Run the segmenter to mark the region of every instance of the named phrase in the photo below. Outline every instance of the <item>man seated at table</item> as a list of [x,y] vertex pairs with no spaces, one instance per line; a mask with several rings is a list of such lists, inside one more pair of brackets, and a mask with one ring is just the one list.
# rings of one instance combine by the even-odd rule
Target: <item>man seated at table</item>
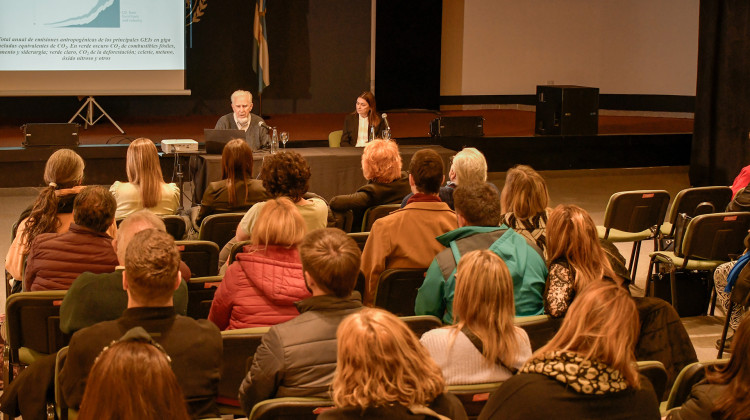
[[254,151],[270,146],[271,141],[267,129],[259,126],[259,123],[265,123],[263,119],[257,115],[251,113],[253,106],[252,95],[249,91],[237,90],[231,96],[231,104],[233,112],[222,116],[216,123],[215,129],[223,129],[242,130],[246,132],[246,141]]

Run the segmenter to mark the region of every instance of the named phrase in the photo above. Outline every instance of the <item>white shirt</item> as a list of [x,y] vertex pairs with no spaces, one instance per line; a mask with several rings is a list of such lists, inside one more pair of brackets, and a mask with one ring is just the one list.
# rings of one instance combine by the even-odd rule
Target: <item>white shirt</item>
[[368,134],[369,124],[369,120],[367,117],[363,117],[359,115],[358,133],[357,140],[355,147],[364,147],[368,142],[369,138]]
[[239,129],[245,131],[249,128],[251,119],[249,115],[246,124],[243,126],[238,120],[236,115],[233,115],[234,117],[235,122],[238,128]]

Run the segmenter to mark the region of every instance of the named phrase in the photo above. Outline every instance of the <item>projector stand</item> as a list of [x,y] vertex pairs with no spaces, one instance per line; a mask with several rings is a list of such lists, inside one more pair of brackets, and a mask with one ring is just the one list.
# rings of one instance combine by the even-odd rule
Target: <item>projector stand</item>
[[[105,117],[119,130],[121,134],[126,134],[121,128],[107,113],[92,96],[89,96],[73,117],[72,116],[68,123],[72,123],[77,117],[81,117],[84,120],[85,124],[84,128],[88,128],[88,126],[92,126],[103,117]],[[94,114],[94,105],[98,108],[101,113],[96,119],[93,118]],[[85,107],[87,109],[85,114],[82,113]]]

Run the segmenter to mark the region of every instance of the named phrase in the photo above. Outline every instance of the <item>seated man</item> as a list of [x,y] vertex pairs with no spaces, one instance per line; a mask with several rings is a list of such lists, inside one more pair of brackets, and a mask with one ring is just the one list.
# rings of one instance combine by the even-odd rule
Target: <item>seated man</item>
[[406,206],[376,221],[373,225],[362,255],[362,270],[366,280],[365,303],[369,305],[374,304],[374,296],[377,290],[380,273],[389,268],[427,268],[435,255],[444,248],[435,238],[457,227],[455,213],[437,195],[444,179],[443,170],[443,162],[438,153],[431,149],[423,149],[414,154],[409,165],[409,180],[413,195]]
[[359,292],[353,292],[360,265],[360,252],[355,242],[341,230],[329,228],[315,230],[306,235],[299,247],[305,280],[313,296],[296,303],[300,315],[290,321],[272,326],[264,336],[255,354],[250,371],[243,381],[239,391],[239,398],[244,411],[249,414],[255,404],[266,399],[282,397],[319,397],[330,398],[329,391],[336,365],[337,344],[336,333],[339,323],[346,317],[362,308]]
[[249,91],[237,90],[231,96],[231,104],[233,112],[222,116],[216,123],[215,129],[223,129],[242,130],[246,132],[246,141],[252,149],[254,151],[270,146],[271,141],[267,129],[259,126],[259,123],[265,123],[262,118],[250,112],[253,108],[252,95]]
[[24,291],[59,290],[66,290],[77,277],[86,270],[95,273],[105,273],[113,271],[118,264],[117,256],[111,244],[112,239],[106,232],[114,220],[116,205],[115,197],[105,188],[100,186],[90,186],[83,189],[74,200],[73,219],[69,231],[62,233],[47,233],[38,235],[31,244],[24,276]]
[[[60,311],[60,327],[63,332],[69,334],[102,321],[114,320],[120,317],[127,307],[128,297],[126,292],[122,287],[122,275],[125,264],[125,255],[128,244],[135,234],[145,229],[156,229],[166,233],[164,220],[145,209],[133,213],[123,220],[119,227],[116,239],[112,241],[112,246],[116,251],[119,265],[114,272],[98,274],[84,272],[72,284],[61,304]],[[174,293],[175,311],[180,315],[186,315],[187,307],[187,286],[186,281],[190,279],[190,270],[184,262],[180,262],[180,273],[183,280],[178,288]]]
[[76,332],[71,339],[65,364],[60,373],[60,386],[65,400],[70,407],[80,407],[88,374],[96,358],[105,346],[118,339],[126,332],[136,326],[144,328],[165,350],[171,356],[171,366],[185,396],[189,411],[194,418],[219,417],[215,401],[218,390],[222,352],[222,339],[218,329],[211,321],[194,319],[174,314],[173,295],[181,283],[178,271],[180,258],[173,239],[169,234],[153,229],[147,229],[134,235],[126,250],[122,285],[128,295],[128,307],[119,319],[99,323]]
[[513,279],[515,308],[517,317],[543,314],[543,292],[548,272],[541,249],[521,235],[504,225],[498,226],[502,219],[501,202],[496,188],[484,182],[466,185],[462,184],[457,187],[453,194],[459,228],[440,236],[436,239],[446,247],[435,258],[429,267],[423,284],[418,293],[415,305],[415,314],[420,315],[433,315],[439,317],[447,324],[453,324],[452,306],[454,293],[456,267],[462,255],[470,251],[481,249],[488,249],[501,257],[506,264]]

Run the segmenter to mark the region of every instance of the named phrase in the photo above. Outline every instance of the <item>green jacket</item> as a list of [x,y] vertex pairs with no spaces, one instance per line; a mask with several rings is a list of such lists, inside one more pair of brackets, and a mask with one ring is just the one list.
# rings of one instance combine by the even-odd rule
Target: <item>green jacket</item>
[[543,314],[543,292],[548,271],[540,250],[531,244],[521,235],[504,225],[491,227],[475,226],[461,227],[435,238],[448,248],[438,254],[429,267],[423,284],[419,289],[415,305],[415,314],[420,315],[434,315],[442,319],[445,324],[453,324],[453,303],[456,267],[462,255],[473,250],[488,249],[500,256],[506,264],[513,279],[516,316],[527,316]]

